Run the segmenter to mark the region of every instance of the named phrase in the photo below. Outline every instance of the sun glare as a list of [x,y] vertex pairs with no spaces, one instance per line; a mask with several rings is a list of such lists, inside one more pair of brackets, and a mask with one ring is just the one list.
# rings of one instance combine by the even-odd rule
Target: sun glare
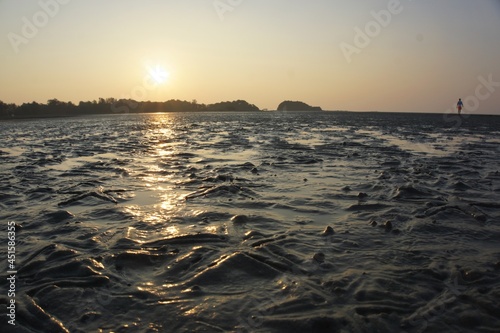
[[156,67],[151,67],[148,69],[148,73],[152,79],[156,84],[162,84],[166,82],[170,75],[170,73],[168,72],[163,68],[159,65],[154,66]]

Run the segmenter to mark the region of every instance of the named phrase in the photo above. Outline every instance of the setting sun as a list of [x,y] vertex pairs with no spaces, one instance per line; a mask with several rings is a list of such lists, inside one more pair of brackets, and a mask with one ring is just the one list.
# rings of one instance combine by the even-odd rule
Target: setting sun
[[162,84],[166,82],[170,75],[170,73],[164,69],[164,68],[159,65],[154,66],[156,67],[152,67],[148,68],[148,73],[149,75],[156,84]]

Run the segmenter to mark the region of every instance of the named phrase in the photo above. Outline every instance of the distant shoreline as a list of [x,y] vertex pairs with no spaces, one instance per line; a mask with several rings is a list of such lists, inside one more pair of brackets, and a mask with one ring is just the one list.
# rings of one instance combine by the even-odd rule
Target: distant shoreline
[[[197,112],[261,112],[265,113],[314,112],[359,113],[357,114],[378,113],[417,115],[444,115],[448,117],[459,117],[458,113],[432,112],[421,112],[381,111],[323,110],[319,107],[312,107],[305,103],[296,101],[283,101],[276,110],[259,109],[258,107],[243,100],[228,101],[211,104],[201,104],[196,101],[169,100],[164,102],[139,102],[131,100],[109,98],[105,99],[99,97],[99,101],[79,102],[78,106],[70,102],[63,102],[56,99],[48,100],[46,104],[36,102],[26,103],[19,105],[0,102],[0,121],[31,119],[41,119],[62,118],[97,115],[142,114]],[[499,114],[462,114],[462,118],[466,119],[472,116],[500,116]]]
[[[181,100],[174,99],[163,102],[153,102],[149,101],[141,102],[129,99],[99,98],[99,101],[82,101],[77,105],[71,102],[64,102],[57,99],[49,99],[46,104],[36,102],[24,103],[20,105],[12,104],[8,104],[0,101],[0,120],[17,119],[29,119],[46,118],[69,117],[85,115],[108,114],[154,113],[165,112],[242,112],[248,111],[253,112],[259,111],[264,112],[273,112],[266,110],[260,110],[256,105],[251,104],[244,100],[226,101],[210,104],[198,103],[196,99],[190,102]],[[320,107],[312,107],[305,103],[296,101],[284,101],[278,106],[278,110],[282,111],[322,111]]]

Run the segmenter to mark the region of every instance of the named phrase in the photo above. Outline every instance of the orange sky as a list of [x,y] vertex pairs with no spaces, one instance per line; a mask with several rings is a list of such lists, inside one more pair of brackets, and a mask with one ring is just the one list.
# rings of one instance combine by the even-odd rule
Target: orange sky
[[4,37],[0,41],[0,101],[19,103],[34,101],[43,102],[51,98],[74,102],[111,97],[119,98],[130,97],[140,100],[196,99],[200,102],[209,103],[226,100],[243,99],[262,108],[275,109],[283,99],[299,100],[330,110],[367,110],[390,111],[445,112],[462,96],[471,113],[500,113],[500,36],[500,0],[443,0],[438,2],[402,0],[370,1],[317,0],[313,2],[294,0],[254,1],[204,0],[181,1],[151,0],[140,1],[122,0],[46,0],[34,1],[0,0],[0,31]]

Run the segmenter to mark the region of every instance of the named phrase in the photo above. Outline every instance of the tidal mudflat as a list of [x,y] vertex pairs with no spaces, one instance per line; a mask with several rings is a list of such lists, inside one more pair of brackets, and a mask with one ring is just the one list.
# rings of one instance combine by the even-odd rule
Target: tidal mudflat
[[[473,116],[454,123],[442,115],[328,112],[211,113],[134,114],[0,122],[0,219],[5,227],[10,220],[16,223],[16,332],[461,332],[497,332],[500,320],[500,116]],[[11,328],[4,318],[0,324],[2,333]],[[6,291],[0,295],[3,309],[8,303]],[[0,248],[5,259],[6,245]]]

